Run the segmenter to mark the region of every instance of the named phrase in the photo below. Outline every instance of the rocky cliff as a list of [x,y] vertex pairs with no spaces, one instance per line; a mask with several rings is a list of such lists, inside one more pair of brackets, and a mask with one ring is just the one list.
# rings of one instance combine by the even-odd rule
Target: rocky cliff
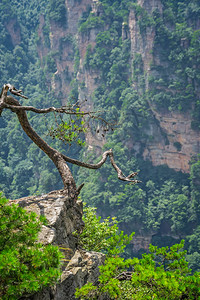
[[191,130],[191,115],[188,113],[184,114],[177,112],[167,112],[163,113],[155,112],[155,117],[158,122],[159,126],[155,126],[155,123],[149,126],[149,132],[147,132],[155,138],[152,142],[148,142],[144,151],[143,154],[144,159],[148,159],[152,161],[153,165],[157,166],[164,164],[168,165],[168,167],[173,169],[177,171],[188,172],[190,171],[190,167],[189,163],[191,159],[191,157],[195,155],[200,152],[200,135],[199,131]]
[[63,260],[62,273],[60,280],[57,285],[51,288],[45,289],[43,291],[24,299],[37,300],[48,300],[53,299],[58,300],[75,299],[74,293],[76,288],[84,285],[88,281],[93,282],[97,282],[99,272],[97,267],[102,264],[105,258],[103,254],[94,252],[88,252],[77,248],[77,239],[73,234],[74,231],[80,232],[84,225],[82,219],[82,202],[77,202],[72,207],[64,191],[54,191],[50,193],[40,196],[35,196],[23,198],[11,201],[18,204],[23,207],[28,211],[33,211],[39,215],[45,215],[49,226],[43,226],[39,237],[39,241],[45,244],[51,243],[59,246],[65,257]]
[[[104,8],[100,1],[95,0],[79,1],[65,1],[67,16],[67,26],[64,27],[54,21],[50,21],[50,48],[45,50],[43,34],[41,29],[44,27],[45,22],[43,17],[41,17],[38,32],[40,43],[38,47],[38,51],[41,61],[47,52],[52,52],[57,53],[54,57],[56,65],[56,69],[51,78],[51,86],[57,95],[59,94],[64,104],[72,89],[74,80],[78,86],[78,96],[81,100],[87,97],[87,108],[91,109],[94,104],[91,99],[92,96],[101,83],[99,79],[100,75],[98,69],[86,68],[85,62],[88,46],[92,52],[96,44],[96,38],[100,32],[108,29],[107,24],[100,26],[90,26],[86,30],[81,32],[78,25],[81,18],[86,20],[89,14],[99,18],[104,12]],[[165,164],[177,171],[189,172],[189,162],[192,156],[196,155],[199,151],[200,134],[198,130],[192,130],[191,125],[192,120],[191,113],[191,109],[186,113],[177,109],[173,109],[173,111],[158,109],[155,104],[147,97],[148,104],[151,117],[144,130],[147,137],[136,144],[133,138],[133,147],[137,153],[139,147],[139,152],[145,160],[150,160],[154,166]],[[127,21],[121,23],[121,36],[122,40],[130,40],[129,78],[134,78],[134,61],[139,56],[141,57],[142,71],[142,75],[144,78],[144,84],[143,93],[148,92],[152,87],[150,77],[156,77],[161,78],[162,74],[154,70],[157,68],[168,70],[168,75],[171,76],[172,68],[169,62],[162,56],[162,48],[158,54],[156,42],[156,25],[149,21],[155,13],[159,14],[161,18],[165,18],[164,7],[162,0],[146,0],[142,1],[138,0],[133,8],[130,5]],[[101,148],[106,140],[101,136],[93,135],[89,132],[87,136],[87,141],[90,147],[97,146]],[[132,88],[141,94],[141,87],[138,83],[138,79],[132,81]],[[141,23],[144,19],[148,22],[145,29],[141,29]],[[167,89],[162,87],[158,82],[156,89],[167,92]],[[170,21],[168,27],[170,30]]]

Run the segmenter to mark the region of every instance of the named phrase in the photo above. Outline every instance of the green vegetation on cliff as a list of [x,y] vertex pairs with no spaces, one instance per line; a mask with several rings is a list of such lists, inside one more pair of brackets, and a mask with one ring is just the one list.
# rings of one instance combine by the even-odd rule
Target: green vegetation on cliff
[[62,255],[58,248],[58,247],[50,245],[45,246],[38,242],[38,235],[41,229],[42,224],[46,224],[44,219],[38,220],[35,213],[27,213],[25,209],[21,208],[15,204],[8,204],[8,200],[0,194],[0,299],[5,300],[13,299],[18,299],[23,296],[39,291],[44,287],[55,283],[61,273],[59,267]]

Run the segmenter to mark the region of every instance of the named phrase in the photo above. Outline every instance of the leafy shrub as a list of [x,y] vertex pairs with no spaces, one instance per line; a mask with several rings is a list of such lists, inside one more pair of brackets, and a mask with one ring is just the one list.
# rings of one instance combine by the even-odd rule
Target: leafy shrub
[[79,243],[85,250],[92,251],[103,252],[109,255],[112,255],[122,253],[127,244],[132,240],[134,234],[133,232],[130,236],[126,235],[125,236],[123,231],[119,232],[118,222],[114,216],[110,221],[110,217],[108,217],[102,221],[100,215],[98,218],[96,215],[96,208],[90,207],[85,206],[84,211],[83,222],[84,220],[85,226],[83,231],[79,237]]
[[42,224],[45,224],[44,217],[38,220],[35,213],[28,213],[22,208],[14,204],[9,204],[7,199],[0,194],[0,299],[4,300],[17,299],[21,296],[38,291],[43,287],[55,283],[60,274],[59,264],[62,255],[59,250],[58,247],[50,245],[45,246],[37,242],[38,234],[41,228]]
[[[171,247],[165,247],[159,248],[150,244],[149,250],[150,254],[144,254],[142,259],[135,258],[131,259],[125,259],[119,256],[121,248],[123,251],[123,242],[118,249],[116,230],[116,224],[113,228],[112,220],[110,223],[111,229],[109,232],[109,219],[104,220],[104,222],[100,222],[101,218],[95,217],[95,209],[88,208],[86,212],[85,221],[85,228],[81,238],[81,244],[87,248],[99,250],[104,247],[104,251],[108,252],[104,265],[100,266],[100,274],[97,285],[93,285],[92,283],[88,283],[80,289],[77,289],[75,296],[81,299],[99,299],[99,296],[106,295],[110,297],[109,299],[187,299],[199,299],[200,295],[200,291],[199,287],[200,281],[200,273],[196,273],[191,276],[191,271],[185,258],[187,251],[183,251],[184,241]],[[114,232],[113,237],[106,238],[106,232],[110,234]],[[123,241],[123,236],[118,240]],[[111,245],[112,252],[109,251]],[[91,245],[88,244],[92,241]],[[133,236],[132,234],[129,238]]]

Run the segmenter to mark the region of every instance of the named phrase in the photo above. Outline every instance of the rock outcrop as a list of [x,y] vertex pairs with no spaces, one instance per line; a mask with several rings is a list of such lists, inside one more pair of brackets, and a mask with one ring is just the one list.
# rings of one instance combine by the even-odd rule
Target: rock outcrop
[[54,287],[46,288],[38,293],[22,299],[37,300],[66,300],[66,299],[70,300],[75,299],[74,293],[76,288],[84,285],[88,281],[95,283],[97,282],[99,273],[98,268],[99,265],[103,264],[105,257],[103,254],[95,252],[88,252],[78,248],[77,239],[73,234],[75,231],[80,232],[84,225],[82,218],[82,203],[80,201],[72,205],[63,190],[58,191],[54,191],[41,196],[32,196],[10,201],[15,203],[29,211],[33,211],[39,215],[43,215],[47,218],[48,226],[43,226],[39,237],[39,241],[45,244],[54,244],[59,246],[65,257],[63,261],[62,270],[62,274],[59,282]]

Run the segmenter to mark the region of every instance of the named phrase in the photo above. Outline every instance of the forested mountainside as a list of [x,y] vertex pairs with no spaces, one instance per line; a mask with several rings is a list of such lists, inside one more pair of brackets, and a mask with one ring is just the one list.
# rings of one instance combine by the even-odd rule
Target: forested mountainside
[[[109,120],[118,122],[117,129],[111,133],[99,128],[86,132],[86,146],[82,149],[63,146],[58,141],[52,140],[48,134],[53,122],[53,117],[39,117],[29,112],[31,124],[53,145],[74,157],[89,161],[97,160],[103,149],[112,148],[117,162],[124,172],[139,171],[138,178],[143,182],[137,185],[128,185],[119,182],[110,166],[106,165],[99,171],[89,171],[72,167],[78,183],[86,182],[81,197],[85,201],[98,208],[99,213],[105,216],[109,215],[117,216],[121,223],[121,227],[127,232],[135,231],[136,235],[130,248],[130,252],[139,253],[147,250],[148,244],[169,245],[184,238],[189,255],[188,259],[193,269],[198,269],[200,260],[200,80],[200,4],[198,0],[131,0],[69,0],[26,1],[2,0],[0,6],[0,85],[9,82],[22,90],[30,98],[22,103],[38,107],[57,106],[65,104],[67,100],[87,99],[82,109],[102,110],[103,117]],[[17,198],[28,195],[47,192],[62,187],[60,178],[52,164],[28,139],[22,131],[14,114],[4,112],[0,120],[0,188],[9,198]]]

